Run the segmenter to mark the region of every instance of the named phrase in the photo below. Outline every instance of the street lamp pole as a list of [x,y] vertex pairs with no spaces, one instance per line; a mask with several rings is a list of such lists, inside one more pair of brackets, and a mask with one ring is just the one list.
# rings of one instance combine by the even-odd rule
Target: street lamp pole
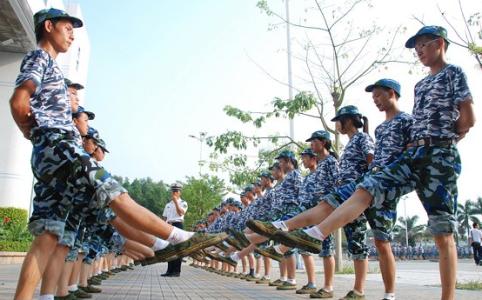
[[203,144],[205,140],[207,133],[205,132],[199,132],[199,136],[191,135],[193,134],[188,135],[189,137],[197,140],[201,143],[200,144],[199,163],[199,174],[201,177],[202,173],[203,157],[202,150],[203,152]]
[[406,246],[408,250],[408,223],[407,216],[406,205],[407,197],[405,196],[403,197],[404,209],[405,225],[405,234]]
[[[293,100],[293,93],[292,78],[291,45],[290,25],[289,4],[289,0],[285,0],[286,16],[286,23],[287,45],[287,55],[288,73],[288,77],[289,97],[289,101]],[[294,139],[294,119],[290,117],[290,124],[289,122],[290,133],[289,135],[291,139]]]

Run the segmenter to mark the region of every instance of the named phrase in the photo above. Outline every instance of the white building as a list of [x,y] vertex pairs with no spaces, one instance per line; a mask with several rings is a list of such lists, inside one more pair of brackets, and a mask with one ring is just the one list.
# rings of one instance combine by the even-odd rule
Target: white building
[[[39,10],[45,8],[53,7],[65,10],[71,15],[82,18],[80,5],[68,2],[65,6],[62,1],[20,0],[0,0],[0,144],[0,207],[6,207],[10,206],[27,209],[30,213],[31,207],[33,178],[30,166],[31,145],[29,141],[24,138],[16,126],[10,113],[9,99],[13,91],[21,62],[25,54],[36,47],[33,19],[33,14]],[[65,77],[85,85],[86,81],[90,48],[86,26],[75,30],[75,41],[67,53],[59,55],[57,60],[64,73]],[[81,100],[84,95],[79,92]]]

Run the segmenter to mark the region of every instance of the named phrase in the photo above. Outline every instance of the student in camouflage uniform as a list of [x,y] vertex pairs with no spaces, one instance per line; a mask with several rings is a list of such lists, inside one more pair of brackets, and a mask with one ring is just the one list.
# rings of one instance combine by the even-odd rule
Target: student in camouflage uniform
[[[30,299],[33,295],[35,287],[43,274],[50,258],[56,247],[58,238],[62,236],[68,212],[72,204],[73,195],[80,189],[93,188],[95,196],[86,206],[103,208],[108,205],[139,229],[169,240],[173,244],[186,243],[180,246],[180,254],[184,255],[216,242],[226,236],[209,236],[198,235],[192,240],[193,233],[174,229],[147,210],[136,204],[129,196],[124,188],[112,178],[110,174],[92,159],[75,141],[75,129],[72,123],[72,112],[63,75],[55,60],[58,54],[66,52],[74,39],[74,29],[83,26],[82,21],[58,9],[51,8],[37,12],[34,16],[35,30],[39,48],[27,54],[22,63],[20,73],[16,81],[16,87],[10,101],[12,116],[24,136],[33,143],[32,161],[32,170],[38,181],[35,187],[34,210],[28,227],[36,237],[24,261],[18,283],[15,299]],[[159,257],[172,253],[172,246],[159,254]]]
[[[317,205],[321,197],[333,191],[336,185],[336,181],[338,176],[338,164],[336,160],[336,154],[332,152],[331,147],[330,133],[320,130],[312,133],[311,137],[305,141],[311,142],[311,150],[316,154],[318,162],[315,170],[308,175],[305,179],[299,195],[302,206],[301,211],[308,209],[313,206]],[[334,272],[334,264],[333,251],[334,247],[332,238],[325,240],[321,251],[317,251],[323,259],[325,272],[325,280],[324,289],[332,289]],[[270,223],[268,222],[250,221],[248,224],[253,230],[268,237],[274,237],[270,234],[279,230],[288,230],[283,227],[284,222],[280,221]],[[297,292],[300,293],[309,293],[315,288],[309,284]],[[290,249],[282,246],[275,246],[274,250],[282,255],[284,253]]]

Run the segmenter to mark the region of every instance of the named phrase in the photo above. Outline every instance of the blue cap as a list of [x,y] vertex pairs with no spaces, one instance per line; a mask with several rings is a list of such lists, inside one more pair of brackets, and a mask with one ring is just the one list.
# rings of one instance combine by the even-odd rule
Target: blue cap
[[273,176],[272,176],[271,172],[267,171],[263,171],[260,175],[260,177],[265,177],[271,179],[269,180],[274,180]]
[[415,48],[415,46],[416,38],[423,35],[432,35],[437,37],[441,37],[446,41],[447,45],[450,44],[447,37],[447,31],[444,27],[440,26],[423,26],[415,35],[408,39],[404,46],[407,48]]
[[270,171],[274,169],[279,168],[279,163],[277,162],[276,161],[273,165],[268,168],[269,171],[270,169]]
[[255,189],[254,185],[251,184],[247,185],[244,189],[244,191],[245,193],[254,191],[254,187]]
[[301,153],[301,155],[308,155],[312,157],[316,157],[316,155],[311,148],[308,148],[304,149]]
[[106,144],[104,140],[100,138],[101,139],[95,140],[98,146],[105,152],[109,153],[109,152],[106,147]]
[[73,118],[77,118],[79,117],[81,113],[83,113],[87,114],[89,120],[94,120],[95,118],[95,114],[93,112],[85,110],[86,109],[82,106],[79,106],[76,112],[72,114]]
[[336,113],[336,116],[330,121],[336,121],[340,119],[340,117],[344,116],[353,115],[357,115],[361,116],[361,114],[356,106],[350,105],[340,108]]
[[224,200],[224,202],[228,204],[233,204],[236,200],[234,198],[230,197]]
[[89,127],[87,133],[84,137],[91,138],[95,140],[96,141],[100,140],[100,137],[98,131],[92,127]]
[[319,130],[312,133],[310,138],[307,139],[306,142],[309,142],[316,139],[329,140],[331,139],[331,136],[329,132],[323,130]]
[[72,22],[72,24],[74,28],[78,28],[83,26],[83,22],[79,19],[75,17],[69,15],[69,14],[62,10],[54,8],[50,8],[48,9],[43,9],[39,11],[34,14],[34,24],[35,28],[36,28],[45,21],[47,20],[56,19],[66,19]]
[[85,89],[84,88],[84,86],[78,83],[75,83],[70,80],[66,78],[64,78],[64,81],[67,87],[71,87],[77,90]]
[[400,93],[401,88],[400,84],[396,81],[392,79],[381,79],[372,84],[367,86],[365,89],[366,92],[372,92],[374,88],[379,87],[383,87],[392,89],[397,95],[399,98],[401,95],[401,91]]
[[295,156],[295,155],[292,151],[288,150],[284,150],[280,152],[275,159],[287,158],[292,159],[296,159]]
[[242,203],[239,201],[235,201],[231,204],[237,208],[242,209],[243,207]]

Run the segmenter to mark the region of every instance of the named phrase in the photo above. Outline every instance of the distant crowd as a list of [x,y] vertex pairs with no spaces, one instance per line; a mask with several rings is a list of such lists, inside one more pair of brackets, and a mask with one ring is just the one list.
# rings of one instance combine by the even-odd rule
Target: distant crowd
[[[425,260],[438,259],[439,255],[437,248],[434,244],[430,244],[413,246],[407,246],[400,244],[393,244],[391,247],[394,255],[397,260]],[[458,258],[472,258],[473,254],[472,248],[467,245],[462,246],[457,246],[457,250]],[[370,246],[369,251],[369,257],[372,259],[378,259],[378,254],[375,246]]]

